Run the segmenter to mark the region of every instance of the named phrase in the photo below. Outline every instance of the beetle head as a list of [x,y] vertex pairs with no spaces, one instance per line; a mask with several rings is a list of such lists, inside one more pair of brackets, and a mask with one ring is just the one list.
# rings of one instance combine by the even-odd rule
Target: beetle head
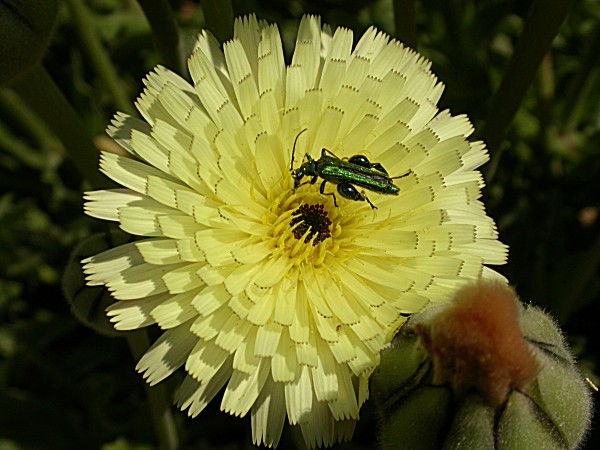
[[294,189],[296,189],[301,183],[302,178],[306,176],[315,177],[317,176],[315,164],[315,160],[307,153],[305,157],[307,161],[303,163],[300,167],[292,171],[292,177],[294,180]]

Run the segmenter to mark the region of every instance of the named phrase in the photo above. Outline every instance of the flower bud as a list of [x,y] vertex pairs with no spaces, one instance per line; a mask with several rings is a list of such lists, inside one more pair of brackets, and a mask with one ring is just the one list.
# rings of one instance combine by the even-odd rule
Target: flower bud
[[49,45],[57,15],[58,7],[58,0],[5,0],[0,3],[0,87],[4,86],[28,70],[40,60]]
[[480,281],[458,291],[452,303],[428,308],[413,316],[396,337],[391,348],[382,357],[381,368],[372,377],[373,393],[379,404],[382,426],[380,440],[384,449],[403,448],[419,449],[442,448],[453,449],[574,448],[579,445],[589,425],[591,413],[590,391],[578,373],[560,330],[549,316],[531,305],[521,306],[513,290],[503,284]]

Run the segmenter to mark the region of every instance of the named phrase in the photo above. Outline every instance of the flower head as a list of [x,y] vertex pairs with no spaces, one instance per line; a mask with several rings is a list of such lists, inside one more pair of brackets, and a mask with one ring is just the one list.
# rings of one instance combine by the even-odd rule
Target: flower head
[[[483,143],[466,140],[473,128],[465,116],[453,117],[435,106],[444,88],[429,71],[430,62],[371,27],[354,47],[351,30],[322,28],[318,17],[306,16],[301,23],[291,65],[286,67],[278,27],[257,22],[253,16],[236,20],[234,38],[221,48],[209,33],[202,32],[188,63],[193,85],[160,66],[146,78],[146,88],[136,104],[145,121],[117,113],[108,132],[132,157],[102,154],[101,170],[125,188],[87,193],[86,212],[91,216],[118,222],[123,230],[143,238],[84,260],[89,284],[105,285],[117,301],[108,311],[117,329],[128,330],[156,324],[165,331],[136,366],[151,385],[159,382],[183,366],[188,375],[177,394],[177,404],[194,417],[225,387],[220,409],[241,417],[250,412],[254,443],[277,446],[285,420],[299,425],[310,448],[350,438],[368,392],[368,380],[383,350],[407,317],[431,301],[446,301],[465,281],[494,273],[483,264],[503,264],[507,253],[479,199],[484,180],[475,169],[488,159]],[[295,185],[294,177],[308,160],[328,161],[328,171],[344,166],[353,169],[336,178],[321,165]],[[375,178],[393,189],[377,190],[370,184]],[[353,178],[357,170],[367,174],[366,185]]]

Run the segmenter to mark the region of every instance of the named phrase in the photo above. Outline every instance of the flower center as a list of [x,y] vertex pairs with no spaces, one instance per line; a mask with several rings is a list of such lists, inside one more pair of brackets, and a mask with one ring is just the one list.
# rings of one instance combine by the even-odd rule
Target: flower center
[[272,236],[274,240],[274,255],[283,253],[293,260],[294,265],[301,265],[306,263],[317,266],[323,264],[327,256],[335,255],[345,240],[341,239],[343,218],[338,208],[332,209],[333,205],[324,199],[323,195],[311,190],[293,191],[290,186],[288,190],[284,190],[277,196],[272,197],[270,207],[263,219],[265,223],[271,222],[272,226]]
[[314,205],[303,204],[292,213],[292,218],[289,224],[293,232],[294,237],[298,240],[303,239],[306,245],[312,240],[312,245],[315,246],[326,239],[331,236],[330,227],[332,223],[328,216],[323,204],[312,204]]

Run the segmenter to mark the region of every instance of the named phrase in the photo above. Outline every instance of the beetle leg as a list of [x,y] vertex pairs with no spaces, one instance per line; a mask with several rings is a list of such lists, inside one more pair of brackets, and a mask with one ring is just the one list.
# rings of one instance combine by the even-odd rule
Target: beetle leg
[[357,190],[355,186],[348,182],[340,182],[337,189],[341,196],[350,200],[359,201],[364,201],[363,195]]
[[374,165],[370,162],[366,156],[362,155],[354,155],[349,158],[348,157],[348,162],[364,167],[371,169]]
[[373,204],[368,198],[369,197],[367,197],[363,195],[364,198],[368,203],[371,207],[372,209],[376,209],[378,208],[374,205]]
[[385,174],[386,175],[388,175],[388,173],[384,167],[379,163],[372,163],[371,166],[372,169],[379,171]]
[[340,160],[340,158],[332,152],[329,150],[323,147],[321,156],[326,156],[326,153],[328,153],[332,156],[339,160]]
[[337,204],[335,193],[331,192],[327,193],[324,192],[326,183],[327,181],[325,180],[321,183],[319,191],[321,195],[329,195],[333,196],[334,204],[335,207],[339,206]]
[[311,181],[309,180],[303,182],[302,183],[298,183],[298,185],[295,185],[293,190],[295,191],[298,188],[309,183]]
[[338,192],[345,198],[356,201],[367,201],[372,208],[373,209],[377,209],[377,207],[373,205],[371,201],[362,193],[357,190],[355,186],[350,183],[346,182],[338,183]]

